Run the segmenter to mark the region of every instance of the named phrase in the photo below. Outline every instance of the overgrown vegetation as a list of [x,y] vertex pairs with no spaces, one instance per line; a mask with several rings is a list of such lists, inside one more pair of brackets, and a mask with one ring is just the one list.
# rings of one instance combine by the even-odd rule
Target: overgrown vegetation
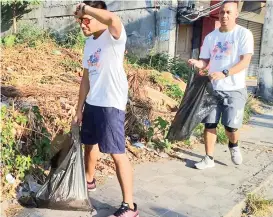
[[170,122],[166,120],[159,116],[151,123],[151,126],[148,126],[147,131],[147,137],[148,143],[154,146],[155,148],[156,149],[169,151],[171,149],[172,145],[165,137],[166,137],[170,126]]
[[2,125],[1,136],[1,171],[4,176],[8,174],[12,174],[12,176],[22,179],[26,174],[30,172],[31,168],[37,167],[44,167],[46,163],[49,159],[50,143],[50,135],[47,131],[45,127],[43,127],[43,119],[37,106],[29,109],[18,110],[13,107],[1,106],[1,121]]
[[244,211],[243,212],[243,216],[262,216],[266,216],[271,213],[272,213],[273,209],[273,200],[264,199],[263,197],[255,194],[249,194],[246,201],[246,207]]
[[172,83],[169,81],[163,78],[160,74],[156,73],[152,73],[154,74],[151,74],[150,78],[152,82],[159,84],[162,88],[163,93],[164,93],[168,96],[177,101],[180,102],[184,94],[180,87],[176,84]]
[[138,65],[147,69],[154,69],[160,72],[165,72],[163,71],[171,72],[173,75],[178,76],[184,80],[185,81],[187,81],[188,77],[191,72],[191,70],[187,64],[182,60],[177,57],[172,58],[166,54],[162,53],[157,53],[155,54],[151,54],[145,57],[141,58],[138,57],[134,55],[130,54],[127,55],[128,61],[130,64]]
[[36,25],[35,25],[28,23],[24,23],[19,26],[18,31],[19,32],[9,35],[8,35],[2,38],[2,44],[7,47],[11,47],[17,44],[26,44],[30,47],[35,47],[39,44],[44,42],[47,40],[52,40],[58,45],[65,48],[72,48],[77,50],[82,51],[86,39],[82,33],[79,27],[77,26],[73,28],[69,31],[65,33],[61,33],[56,31],[50,30],[47,31],[43,30]]
[[84,46],[86,39],[86,38],[83,34],[79,26],[77,26],[73,28],[68,32],[62,33],[56,31],[50,30],[49,33],[50,38],[52,39],[59,45],[66,48],[72,48],[78,50],[82,50]]
[[248,123],[252,114],[256,112],[255,111],[253,107],[254,105],[254,97],[250,94],[249,93],[247,101],[245,106],[244,113],[243,123],[246,124]]

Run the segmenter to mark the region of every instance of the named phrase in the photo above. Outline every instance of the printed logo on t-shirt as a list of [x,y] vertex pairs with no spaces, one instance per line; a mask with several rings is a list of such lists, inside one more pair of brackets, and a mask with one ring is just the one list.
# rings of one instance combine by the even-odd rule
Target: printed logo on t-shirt
[[234,44],[233,40],[232,42],[225,41],[227,42],[221,43],[223,42],[218,42],[214,47],[212,51],[212,57],[216,59],[214,60],[223,60],[227,59],[231,56],[232,52],[232,45]]
[[99,67],[99,63],[101,50],[100,48],[98,49],[97,50],[97,51],[90,55],[89,60],[88,58],[89,71],[92,75],[97,74],[97,68]]

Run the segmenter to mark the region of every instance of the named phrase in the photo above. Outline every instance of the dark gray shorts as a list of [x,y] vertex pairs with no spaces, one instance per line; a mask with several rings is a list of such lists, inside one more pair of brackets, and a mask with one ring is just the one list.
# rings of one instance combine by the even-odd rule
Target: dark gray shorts
[[223,103],[219,104],[216,109],[215,109],[201,122],[206,123],[219,123],[221,117],[222,117],[221,122],[224,126],[227,126],[233,128],[239,128],[242,126],[244,114],[244,108],[248,97],[246,88],[242,89],[241,89],[234,91],[218,91],[216,92],[224,98],[224,99]]
[[115,154],[120,154],[125,153],[125,133],[124,128],[125,116],[125,112],[115,108],[111,107],[102,107],[90,105],[85,102],[81,131],[81,142],[86,145],[93,145],[98,144],[99,146],[100,152],[104,153]]

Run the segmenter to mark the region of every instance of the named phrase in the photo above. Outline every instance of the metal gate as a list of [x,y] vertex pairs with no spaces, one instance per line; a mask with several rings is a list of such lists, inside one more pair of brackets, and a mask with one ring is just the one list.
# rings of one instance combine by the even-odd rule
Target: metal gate
[[250,66],[249,66],[247,75],[256,77],[258,74],[259,64],[260,58],[261,44],[262,36],[263,24],[245,20],[241,19],[238,18],[237,23],[238,24],[248,29],[252,32],[254,39],[254,54],[251,61]]

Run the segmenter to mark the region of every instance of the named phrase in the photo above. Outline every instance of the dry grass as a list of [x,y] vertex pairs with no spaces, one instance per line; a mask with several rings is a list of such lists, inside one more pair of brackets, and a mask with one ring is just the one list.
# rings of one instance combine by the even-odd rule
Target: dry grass
[[244,213],[243,216],[248,216],[253,215],[257,217],[263,217],[268,216],[273,213],[273,200],[269,200],[265,199],[261,196],[260,196],[253,194],[249,194],[247,198],[246,204],[246,208]]
[[[2,55],[6,58],[1,58],[1,70],[2,78],[1,95],[2,99],[11,105],[15,105],[15,109],[26,108],[37,106],[43,118],[43,125],[49,134],[51,141],[57,134],[62,134],[70,130],[71,121],[74,114],[78,98],[79,87],[81,79],[79,75],[82,69],[77,67],[81,62],[82,54],[78,51],[62,48],[50,41],[45,42],[47,43],[42,43],[32,48],[22,44],[9,48],[2,48]],[[127,112],[126,119],[126,128],[132,130],[132,125],[139,121],[139,117],[149,117],[151,109],[147,103],[138,98],[143,95],[141,90],[147,79],[147,71],[135,68],[125,63],[125,69],[128,75],[130,89],[134,103]],[[132,162],[137,163],[148,161],[153,161],[159,158],[154,153],[146,150],[141,150],[141,154],[137,155],[138,150],[130,149],[128,155]],[[114,173],[114,163],[109,159],[101,159],[97,166],[98,172],[101,178]],[[3,199],[15,198],[15,190],[13,186],[5,185],[5,198],[3,194]],[[33,120],[26,132],[30,133],[35,131],[40,132],[41,126],[36,126]],[[4,177],[0,182],[5,183]]]

